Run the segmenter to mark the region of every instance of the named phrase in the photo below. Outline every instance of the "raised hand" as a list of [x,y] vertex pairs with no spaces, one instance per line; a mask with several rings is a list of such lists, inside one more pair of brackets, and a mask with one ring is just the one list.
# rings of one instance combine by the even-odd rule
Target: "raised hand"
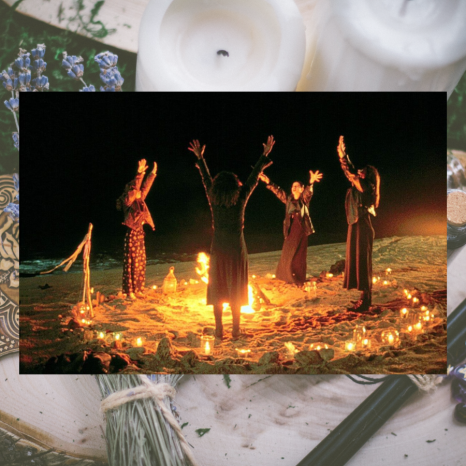
[[148,167],[145,159],[141,159],[138,163],[138,173],[144,173],[147,169]]
[[267,184],[271,183],[270,182],[270,179],[263,173],[262,173],[259,175],[259,179],[266,183]]
[[273,136],[269,136],[267,142],[268,143],[263,143],[264,150],[263,155],[266,156],[270,153],[275,143]]
[[337,151],[340,158],[343,158],[346,154],[346,148],[344,140],[344,136],[340,136],[339,140],[339,144],[337,147]]
[[314,173],[312,170],[309,171],[310,175],[310,184],[312,184],[315,182],[320,182],[323,176],[323,174],[318,171],[320,170],[316,170]]
[[203,145],[202,148],[198,140],[193,140],[190,144],[188,148],[188,150],[192,151],[196,156],[198,158],[202,158],[204,153],[205,147],[207,146]]

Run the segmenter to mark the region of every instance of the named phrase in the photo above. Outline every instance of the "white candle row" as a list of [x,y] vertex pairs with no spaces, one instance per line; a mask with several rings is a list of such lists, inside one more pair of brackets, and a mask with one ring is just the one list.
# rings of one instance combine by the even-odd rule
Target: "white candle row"
[[305,31],[302,16],[293,0],[202,0],[150,0],[143,17],[140,28],[136,83],[136,91],[291,91],[296,89],[302,91],[442,91],[451,93],[466,69],[466,1],[460,0],[314,0],[312,8],[306,8],[306,23],[311,26]]

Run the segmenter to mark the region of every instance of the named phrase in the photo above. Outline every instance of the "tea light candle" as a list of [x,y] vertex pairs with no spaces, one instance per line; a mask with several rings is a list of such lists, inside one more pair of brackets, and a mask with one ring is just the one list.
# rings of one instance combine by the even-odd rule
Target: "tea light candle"
[[332,278],[333,277],[333,273],[327,273],[326,276],[328,278]]
[[353,330],[353,340],[357,342],[355,343],[358,343],[364,339],[365,339],[366,333],[366,331],[365,326],[358,325],[357,324]]
[[361,347],[364,349],[370,349],[371,347],[371,340],[368,338],[364,338],[361,342]]
[[313,30],[308,30],[311,54],[306,60],[298,90],[312,91],[445,91],[450,95],[466,69],[466,29],[463,21],[466,16],[466,2],[459,0],[336,0],[321,0],[313,10]]
[[354,352],[356,349],[356,342],[353,340],[349,340],[345,341],[345,350],[348,352]]
[[246,357],[250,355],[251,351],[250,349],[244,349],[235,348],[236,352],[239,357]]
[[144,341],[143,337],[137,337],[134,341],[133,345],[136,347],[142,347],[144,343]]
[[234,0],[205,0],[201,1],[183,0],[149,0],[140,27],[136,82],[136,91],[294,91],[301,74],[305,52],[305,30],[301,16],[294,0]]
[[122,334],[119,332],[114,332],[113,335],[114,340],[117,341],[121,341],[122,339]]
[[408,319],[409,314],[409,310],[407,308],[404,308],[400,309],[400,318],[403,319]]
[[215,344],[215,340],[214,336],[208,335],[202,335],[201,338],[201,353],[205,355],[209,355],[213,354],[214,344]]
[[392,270],[391,268],[387,268],[385,271],[387,276],[391,275]]
[[392,346],[395,346],[399,344],[399,332],[396,330],[388,330],[383,332],[382,331],[381,337],[384,344]]

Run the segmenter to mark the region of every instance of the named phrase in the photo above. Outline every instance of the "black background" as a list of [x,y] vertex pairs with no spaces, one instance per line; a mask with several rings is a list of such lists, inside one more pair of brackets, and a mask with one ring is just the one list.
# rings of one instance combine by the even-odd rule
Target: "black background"
[[[381,205],[373,222],[376,236],[446,234],[446,193],[445,170],[446,135],[446,93],[125,93],[115,94],[51,93],[47,95],[21,93],[21,261],[41,256],[52,258],[71,254],[87,232],[89,222],[94,223],[93,252],[110,252],[122,249],[124,230],[121,213],[116,210],[115,203],[127,182],[135,177],[138,159],[146,158],[151,169],[153,159],[158,163],[158,175],[146,200],[156,225],[156,232],[147,231],[146,241],[148,257],[159,252],[196,252],[209,249],[211,234],[211,216],[193,154],[187,150],[190,140],[197,139],[206,146],[205,158],[213,176],[221,170],[233,171],[244,181],[262,152],[262,143],[272,134],[277,141],[270,157],[274,163],[265,173],[288,192],[294,180],[308,181],[308,170],[320,170],[325,176],[316,187],[310,210],[316,233],[310,237],[309,245],[345,241],[347,228],[344,207],[345,193],[349,185],[341,170],[336,151],[339,135],[344,134],[349,155],[358,169],[368,164],[378,167],[381,176]],[[260,183],[251,197],[246,212],[245,233],[249,253],[281,249],[284,206]]]

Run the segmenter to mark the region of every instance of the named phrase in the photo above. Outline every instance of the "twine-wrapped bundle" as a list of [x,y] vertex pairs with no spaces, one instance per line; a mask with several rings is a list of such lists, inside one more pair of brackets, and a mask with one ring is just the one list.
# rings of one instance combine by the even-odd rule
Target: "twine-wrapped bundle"
[[198,466],[174,416],[175,410],[172,402],[175,392],[174,387],[182,376],[178,375],[96,375],[103,399],[101,407],[107,418],[106,435],[108,458],[110,466]]

